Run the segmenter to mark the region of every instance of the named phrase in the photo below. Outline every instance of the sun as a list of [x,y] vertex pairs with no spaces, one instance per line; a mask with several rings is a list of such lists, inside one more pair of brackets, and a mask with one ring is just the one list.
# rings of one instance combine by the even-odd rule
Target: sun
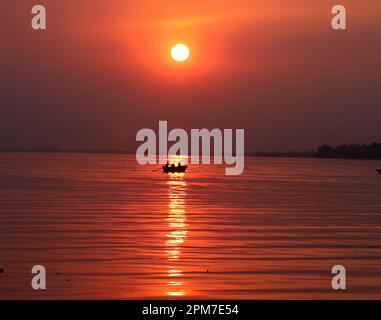
[[175,45],[174,45],[171,50],[171,55],[174,60],[180,62],[182,62],[188,59],[190,54],[190,51],[187,45],[180,43]]

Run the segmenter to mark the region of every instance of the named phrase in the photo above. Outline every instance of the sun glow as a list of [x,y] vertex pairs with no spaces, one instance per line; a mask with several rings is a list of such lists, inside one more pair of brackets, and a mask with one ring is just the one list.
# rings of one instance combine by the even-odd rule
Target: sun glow
[[187,45],[183,44],[177,44],[173,46],[171,50],[171,55],[174,60],[180,62],[182,62],[188,59],[190,54],[190,51]]

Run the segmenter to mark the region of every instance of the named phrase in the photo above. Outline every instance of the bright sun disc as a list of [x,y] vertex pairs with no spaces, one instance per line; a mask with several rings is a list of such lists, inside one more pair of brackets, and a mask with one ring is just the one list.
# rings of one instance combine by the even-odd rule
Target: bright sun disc
[[189,56],[190,52],[188,47],[184,44],[177,44],[173,46],[171,50],[171,55],[174,60],[180,62],[187,60]]

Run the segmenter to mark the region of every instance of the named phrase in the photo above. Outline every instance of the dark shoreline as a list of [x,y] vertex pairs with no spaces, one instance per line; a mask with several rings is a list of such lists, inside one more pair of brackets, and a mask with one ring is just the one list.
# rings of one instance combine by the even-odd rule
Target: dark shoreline
[[[259,157],[282,158],[299,158],[322,159],[361,160],[381,160],[381,157],[377,158],[367,157],[356,156],[350,157],[342,157],[336,156],[328,157],[320,156],[316,153],[312,152],[270,152],[268,153],[248,153],[244,155],[247,157]],[[0,153],[51,153],[74,154],[98,154],[111,155],[115,154],[126,155],[130,155],[135,154],[135,152],[126,150],[86,150],[74,150],[66,149],[68,150],[58,149],[0,149]]]

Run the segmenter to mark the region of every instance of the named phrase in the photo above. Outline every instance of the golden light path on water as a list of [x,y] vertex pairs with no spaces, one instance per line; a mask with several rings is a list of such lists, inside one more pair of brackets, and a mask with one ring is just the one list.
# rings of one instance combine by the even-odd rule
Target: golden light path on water
[[174,266],[174,264],[180,260],[182,246],[186,240],[188,231],[187,228],[186,209],[186,183],[184,179],[184,174],[171,174],[167,182],[168,186],[168,196],[169,198],[167,223],[168,221],[169,232],[166,236],[166,241],[165,245],[169,264],[168,273],[168,287],[167,296],[186,296],[186,291],[184,290],[183,271],[179,266]]

